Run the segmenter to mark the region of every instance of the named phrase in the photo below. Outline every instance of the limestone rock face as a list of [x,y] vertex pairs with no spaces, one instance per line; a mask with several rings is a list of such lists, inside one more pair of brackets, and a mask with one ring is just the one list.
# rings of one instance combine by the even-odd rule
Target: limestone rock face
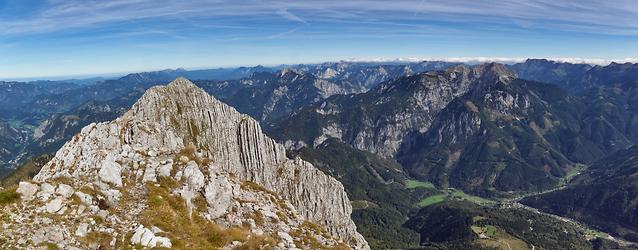
[[[239,196],[260,197],[245,192],[244,183],[253,183],[288,204],[292,213],[299,217],[282,228],[306,221],[318,224],[326,230],[326,236],[358,249],[370,248],[364,238],[356,231],[356,227],[350,217],[352,207],[341,183],[300,159],[290,159],[286,157],[285,148],[263,134],[258,122],[210,96],[187,80],[180,78],[164,87],[153,87],[125,114],[113,122],[89,125],[58,151],[55,156],[33,180],[37,182],[45,182],[65,177],[91,184],[96,189],[102,190],[103,198],[109,206],[117,206],[122,195],[119,190],[126,190],[128,186],[143,182],[156,182],[158,177],[169,176],[185,185],[175,190],[185,201],[190,210],[197,209],[191,200],[202,194],[209,205],[208,219],[212,219],[224,215],[227,220],[232,221],[229,211],[241,211],[242,202],[237,202]],[[83,202],[100,202],[99,198],[76,190],[75,194]],[[249,209],[260,210],[264,216],[276,214],[271,210],[261,208],[271,206],[264,204]],[[180,155],[187,148],[192,148],[191,157]],[[43,193],[47,198],[53,195],[54,191]],[[139,236],[142,244],[144,237],[147,233],[143,232]],[[193,162],[194,158],[207,160],[204,162]],[[156,240],[158,246],[164,243]]]
[[498,81],[511,81],[516,75],[506,70],[503,65],[490,64],[471,67],[461,65],[450,68],[444,71],[428,72],[402,77],[379,84],[366,93],[330,98],[304,109],[278,124],[269,133],[283,141],[291,148],[307,145],[317,147],[330,138],[335,138],[358,149],[367,151],[388,158],[393,158],[407,145],[413,143],[414,136],[428,131],[440,112],[456,98],[464,95],[476,85],[487,86]]

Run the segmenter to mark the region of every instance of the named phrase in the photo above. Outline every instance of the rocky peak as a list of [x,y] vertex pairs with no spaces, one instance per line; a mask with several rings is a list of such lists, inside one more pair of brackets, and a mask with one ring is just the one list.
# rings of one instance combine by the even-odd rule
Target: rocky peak
[[517,78],[517,74],[513,71],[509,69],[504,65],[499,63],[485,63],[487,64],[482,64],[473,68],[478,76],[480,74],[480,78],[486,81],[492,81],[509,82],[514,79]]
[[465,72],[471,70],[471,67],[467,65],[463,64],[458,64],[460,65],[457,65],[450,67],[445,70],[447,72]]
[[471,98],[476,98],[480,99],[484,96],[493,94],[501,91],[509,85],[517,77],[516,73],[506,67],[502,64],[496,63],[486,63],[473,67],[471,72],[473,85],[469,91],[468,91]]
[[[253,79],[251,80],[258,79],[276,79],[276,75],[273,73],[265,71],[256,71],[258,72],[253,72],[249,78],[248,79]],[[247,79],[243,79],[246,80],[248,80]]]
[[295,69],[286,67],[288,68],[285,68],[280,71],[280,77],[288,77],[292,75],[293,76],[300,75]]
[[620,69],[635,69],[637,66],[638,68],[638,63],[634,63],[628,62],[622,63],[613,62],[608,65],[609,66],[604,66],[607,68],[619,70]]
[[378,87],[373,90],[379,93],[386,93],[401,89],[416,93],[420,90],[423,91],[431,91],[441,85],[449,86],[454,89],[459,89],[458,94],[463,94],[470,86],[474,86],[479,89],[486,88],[496,83],[507,84],[517,77],[515,73],[501,64],[495,63],[489,63],[471,67],[464,65],[459,65],[451,67],[444,71],[430,71],[421,73],[411,76],[405,76],[395,80],[382,83]]
[[551,61],[546,59],[542,59],[530,58],[528,59],[526,59],[524,63],[526,64],[535,65],[540,65],[555,64],[555,61]]
[[[147,247],[181,244],[180,235],[189,228],[214,224],[222,232],[231,232],[240,239],[223,243],[219,247],[231,248],[252,240],[281,249],[298,247],[308,248],[337,246],[345,244],[352,248],[365,249],[369,247],[350,218],[352,207],[341,183],[300,159],[287,159],[284,147],[263,134],[258,122],[212,97],[184,78],[178,78],[166,86],[151,88],[121,117],[112,122],[89,125],[58,151],[55,156],[33,179],[36,184],[24,183],[19,191],[29,195],[47,190],[40,199],[25,201],[19,205],[25,212],[16,218],[16,224],[24,216],[48,212],[57,214],[64,218],[72,216],[90,217],[96,215],[102,216],[102,224],[82,219],[83,225],[62,221],[61,234],[49,235],[45,232],[38,236],[39,242],[52,241],[62,247],[74,246],[85,247],[81,239],[87,231],[103,232],[109,235],[107,243],[116,248],[128,244],[140,244]],[[64,195],[55,195],[56,184],[61,182],[80,193],[66,190]],[[169,210],[177,216],[154,217],[152,209]],[[70,195],[75,195],[81,204],[73,203]],[[190,218],[195,221],[180,223],[180,218]],[[40,210],[28,209],[45,204]],[[178,221],[161,221],[168,217]],[[179,225],[192,225],[182,230]],[[76,231],[75,235],[65,232]]]
[[624,63],[619,63],[614,61],[612,62],[607,66],[613,67],[617,67],[623,65],[631,65],[633,64],[628,62]]
[[405,92],[411,95],[419,95],[419,92],[426,91],[434,85],[444,82],[454,81],[459,75],[459,79],[463,74],[463,72],[467,71],[467,67],[463,66],[459,66],[457,67],[453,67],[445,71],[432,71],[424,72],[413,75],[406,75],[380,84],[371,90],[371,93],[374,93],[378,95],[387,95],[399,92]]

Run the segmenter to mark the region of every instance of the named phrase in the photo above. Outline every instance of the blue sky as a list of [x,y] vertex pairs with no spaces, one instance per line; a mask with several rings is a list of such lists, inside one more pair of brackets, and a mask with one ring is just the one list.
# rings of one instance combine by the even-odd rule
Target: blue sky
[[0,0],[0,79],[48,76],[65,76],[153,70],[168,68],[205,68],[243,65],[305,63],[354,59],[367,60],[382,58],[411,58],[469,60],[477,57],[509,59],[534,58],[562,58],[567,61],[576,59],[601,63],[611,60],[635,60],[638,56],[638,3],[634,0],[368,0],[295,0],[285,1],[263,0],[204,1],[132,0]]

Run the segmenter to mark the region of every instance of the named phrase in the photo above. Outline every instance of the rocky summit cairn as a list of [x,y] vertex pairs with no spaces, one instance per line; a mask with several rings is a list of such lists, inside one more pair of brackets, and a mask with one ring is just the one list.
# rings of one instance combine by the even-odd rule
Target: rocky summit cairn
[[133,246],[186,249],[233,248],[245,246],[249,249],[262,246],[278,249],[305,248],[342,248],[369,249],[368,244],[358,232],[350,216],[352,207],[341,183],[298,158],[287,159],[284,147],[263,134],[258,122],[210,96],[185,78],[179,78],[166,86],[150,88],[126,114],[112,122],[89,125],[62,147],[31,182],[22,182],[16,190],[21,196],[21,201],[1,208],[6,217],[0,235],[0,244],[30,248],[51,244],[64,249],[108,248],[120,249]]

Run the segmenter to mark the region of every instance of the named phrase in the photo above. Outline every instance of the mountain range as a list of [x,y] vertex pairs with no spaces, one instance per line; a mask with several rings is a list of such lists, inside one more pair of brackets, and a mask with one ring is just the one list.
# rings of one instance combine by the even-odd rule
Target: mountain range
[[[258,122],[213,98],[184,78],[178,78],[167,86],[151,88],[122,116],[112,122],[88,125],[61,148],[30,182],[20,182],[16,191],[23,199],[14,206],[5,206],[3,212],[16,209],[7,219],[1,235],[3,247],[20,246],[32,248],[44,243],[64,248],[123,248],[134,245],[152,248],[156,247],[190,249],[253,247],[257,246],[287,248],[344,247],[362,249],[370,249],[350,218],[351,206],[341,183],[302,160],[287,158],[283,147],[261,133]],[[35,220],[25,221],[29,216],[34,216]],[[50,219],[47,214],[58,215]],[[71,222],[70,217],[79,218]]]
[[387,158],[396,158],[413,177],[434,183],[444,188],[453,187],[484,195],[521,191],[538,191],[550,188],[571,172],[611,152],[625,148],[635,143],[635,83],[611,86],[603,85],[590,89],[582,95],[572,95],[555,85],[519,79],[516,73],[499,64],[486,64],[472,67],[458,66],[442,71],[427,72],[382,83],[366,93],[332,96],[324,101],[307,107],[268,129],[269,133],[292,148],[315,147],[328,138],[336,138],[358,149],[365,150]]
[[[127,109],[147,89],[153,86],[165,84],[178,76],[183,75],[198,79],[195,83],[222,100],[232,104],[241,112],[250,114],[262,122],[285,116],[307,104],[315,102],[336,93],[349,93],[361,90],[351,82],[323,79],[311,74],[301,74],[293,68],[280,70],[259,66],[228,69],[202,70],[188,71],[183,69],[136,73],[90,85],[80,85],[59,81],[44,84],[12,82],[0,84],[0,101],[4,108],[0,122],[8,124],[13,131],[34,131],[18,136],[14,133],[4,141],[21,142],[8,144],[1,150],[13,152],[10,156],[0,158],[0,167],[13,168],[38,154],[54,151],[84,126],[92,122],[100,122],[112,119]],[[364,71],[369,73],[357,76],[356,81],[371,82],[371,79],[395,77],[404,72],[387,73],[385,67],[400,67],[396,65],[363,65],[342,63],[323,67],[324,68],[337,67],[354,71]],[[421,63],[417,68],[425,70],[431,67],[440,67],[441,63]],[[97,114],[85,111],[89,109],[95,110]],[[46,145],[56,145],[45,150]],[[374,69],[366,71],[366,67],[373,67]],[[85,119],[75,119],[75,117],[85,117]],[[411,68],[405,65],[401,68]]]
[[[0,161],[9,173],[19,165],[25,165],[8,177],[16,188],[17,180],[28,180],[37,172],[36,182],[47,182],[61,172],[70,171],[71,178],[92,175],[66,163],[69,157],[91,157],[75,153],[78,147],[108,153],[105,146],[86,138],[115,137],[169,146],[170,150],[148,149],[165,158],[177,155],[190,144],[222,165],[215,166],[242,181],[254,182],[295,206],[306,204],[287,191],[289,186],[271,186],[272,179],[245,173],[255,171],[278,175],[279,170],[235,169],[225,165],[233,154],[222,153],[235,148],[210,144],[246,137],[252,141],[240,145],[237,166],[260,166],[270,156],[245,154],[244,150],[254,150],[253,133],[261,141],[261,129],[286,148],[275,149],[277,157],[287,156],[315,167],[338,182],[351,202],[326,206],[353,206],[348,235],[355,229],[364,237],[345,243],[364,246],[362,238],[373,248],[476,249],[513,246],[523,249],[597,249],[632,248],[630,241],[638,241],[636,234],[633,169],[638,132],[638,64],[612,64],[605,66],[553,62],[542,59],[531,59],[510,66],[494,63],[475,65],[441,62],[397,63],[358,63],[350,62],[190,71],[180,69],[133,74],[92,84],[65,83],[0,83],[0,101],[7,104],[0,118]],[[194,97],[181,92],[197,93],[195,100],[205,99],[200,88],[218,99],[213,106],[222,105],[221,112],[185,111]],[[239,130],[225,135],[210,134],[209,129],[222,129],[211,125],[226,119],[239,122]],[[325,218],[315,218],[313,222],[344,238]],[[102,124],[114,124],[134,134],[114,135]],[[159,87],[180,76],[190,77],[194,85],[181,78],[167,87]],[[300,186],[298,173],[292,171],[291,179]],[[162,126],[140,121],[141,117],[158,122]],[[226,112],[231,106],[245,117]],[[45,155],[57,152],[48,165]],[[142,171],[129,176],[145,177]],[[606,237],[603,232],[625,240]],[[246,118],[252,126],[242,125]],[[250,129],[250,133],[242,134],[242,129]],[[90,135],[95,129],[102,134]],[[135,124],[132,130],[124,124]],[[134,180],[131,187],[140,187]]]

